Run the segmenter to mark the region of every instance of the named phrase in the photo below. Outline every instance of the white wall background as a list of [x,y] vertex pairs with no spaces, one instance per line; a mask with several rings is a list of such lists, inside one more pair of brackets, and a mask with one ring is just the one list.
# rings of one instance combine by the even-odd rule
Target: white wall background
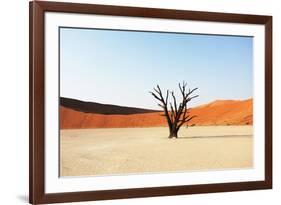
[[[0,204],[26,204],[28,193],[28,0],[17,0],[9,1],[1,1],[0,21],[1,25],[0,29],[0,67],[1,71],[0,76],[0,130]],[[193,10],[242,13],[273,15],[273,38],[274,106],[273,117],[274,122],[273,126],[274,140],[274,189],[270,190],[207,194],[180,196],[133,199],[94,202],[74,203],[72,204],[92,204],[103,205],[112,204],[116,205],[137,204],[191,204],[197,205],[201,204],[232,205],[243,204],[248,203],[257,205],[262,204],[268,204],[272,205],[281,203],[281,165],[280,161],[281,151],[281,130],[278,117],[281,112],[279,105],[281,104],[281,93],[278,89],[281,85],[281,11],[281,6],[278,0],[237,0],[233,1],[225,0],[137,0],[73,0],[73,2],[82,2],[104,4],[152,7]]]

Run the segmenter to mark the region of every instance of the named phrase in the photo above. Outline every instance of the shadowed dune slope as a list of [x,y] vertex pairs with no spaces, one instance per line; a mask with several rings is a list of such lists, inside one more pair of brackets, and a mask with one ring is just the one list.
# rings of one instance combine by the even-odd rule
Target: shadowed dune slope
[[[60,128],[63,129],[97,128],[117,128],[140,127],[153,127],[166,126],[166,119],[162,115],[163,113],[156,110],[151,110],[118,106],[87,102],[83,104],[85,102],[73,100],[68,101],[64,98],[61,102],[60,111]],[[211,103],[192,108],[190,110],[191,115],[196,115],[197,117],[192,120],[188,125],[251,125],[253,122],[253,102],[252,98],[247,100],[218,100]],[[69,102],[74,102],[74,104],[69,104]],[[82,108],[78,107],[82,105]]]
[[104,104],[93,102],[86,102],[74,99],[67,98],[61,97],[60,100],[60,105],[64,107],[68,108],[85,113],[92,113],[108,115],[112,115],[119,114],[121,115],[136,114],[159,112],[159,110],[142,109],[142,108],[129,107],[114,105],[108,104]]

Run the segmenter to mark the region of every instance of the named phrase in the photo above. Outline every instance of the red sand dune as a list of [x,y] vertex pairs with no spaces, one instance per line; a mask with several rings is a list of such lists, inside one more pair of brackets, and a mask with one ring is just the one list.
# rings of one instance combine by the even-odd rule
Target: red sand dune
[[242,125],[253,124],[253,102],[252,98],[247,100],[240,101],[234,100],[218,100],[208,104],[204,105],[191,109],[192,114],[197,116],[192,123],[198,125]]
[[[156,112],[137,114],[124,114],[126,115],[116,114],[112,115],[108,114],[98,114],[94,113],[78,111],[64,106],[60,106],[60,125],[61,129],[69,129],[92,128],[111,128],[144,127],[150,127],[167,126],[165,116],[161,116],[162,112]],[[192,120],[188,125],[245,125],[253,123],[253,102],[252,98],[247,100],[218,100],[211,103],[192,108],[190,110],[191,115],[196,115],[197,117]]]

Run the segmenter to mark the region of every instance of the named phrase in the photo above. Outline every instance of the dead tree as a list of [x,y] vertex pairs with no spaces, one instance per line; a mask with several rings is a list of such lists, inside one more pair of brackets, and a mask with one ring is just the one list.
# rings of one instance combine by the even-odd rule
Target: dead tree
[[[187,92],[186,87],[187,85],[184,81],[183,83],[178,85],[181,93],[182,98],[180,103],[178,104],[175,96],[173,91],[166,90],[166,96],[164,96],[159,86],[160,85],[157,85],[153,92],[150,92],[154,98],[155,98],[159,101],[158,105],[164,110],[164,115],[162,116],[165,116],[168,124],[169,130],[169,138],[177,138],[178,136],[178,132],[182,125],[186,124],[196,116],[191,116],[187,107],[187,103],[191,101],[193,99],[199,96],[200,95],[193,95],[191,94],[199,88],[195,88],[191,90],[189,89]],[[172,98],[172,102],[169,102],[169,94],[171,94]]]

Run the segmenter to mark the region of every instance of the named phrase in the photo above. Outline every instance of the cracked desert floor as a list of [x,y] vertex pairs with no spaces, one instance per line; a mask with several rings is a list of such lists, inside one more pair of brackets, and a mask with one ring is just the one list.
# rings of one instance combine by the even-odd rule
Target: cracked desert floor
[[168,127],[142,128],[115,128],[93,129],[66,129],[60,131],[60,176],[84,176],[109,175],[169,172],[175,172],[209,170],[236,169],[241,169],[253,167],[253,130],[252,126],[196,126],[187,128],[183,127],[180,130],[178,139],[168,139]]

